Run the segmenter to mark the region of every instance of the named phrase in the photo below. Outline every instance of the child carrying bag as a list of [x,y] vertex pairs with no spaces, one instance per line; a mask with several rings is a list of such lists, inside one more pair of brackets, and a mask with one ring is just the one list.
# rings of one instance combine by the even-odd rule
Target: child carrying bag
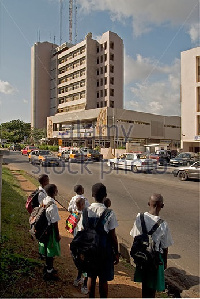
[[68,232],[72,234],[74,233],[74,229],[75,229],[77,225],[79,220],[80,220],[80,214],[77,212],[73,212],[73,213],[69,215],[69,216],[66,220],[66,227],[65,227]]

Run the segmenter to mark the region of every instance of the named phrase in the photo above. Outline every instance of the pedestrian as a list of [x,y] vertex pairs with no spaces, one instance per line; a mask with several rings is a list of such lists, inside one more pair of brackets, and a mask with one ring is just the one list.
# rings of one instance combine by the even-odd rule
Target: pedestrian
[[[173,243],[170,231],[168,225],[166,221],[162,221],[160,225],[152,235],[152,238],[155,244],[155,249],[158,254],[159,259],[156,267],[150,266],[144,266],[140,267],[137,264],[134,276],[134,282],[142,282],[142,298],[155,298],[156,291],[164,291],[165,289],[164,271],[167,267],[167,263],[168,247],[172,245]],[[161,210],[164,206],[163,199],[163,195],[154,193],[156,194],[151,195],[148,202],[149,208],[149,212],[144,212],[144,220],[146,227],[148,233],[160,218],[159,214]],[[142,229],[140,213],[137,216],[130,234],[134,238],[143,233]]]
[[[88,280],[87,273],[83,273],[79,268],[78,270],[78,274],[76,278],[73,283],[73,285],[77,287],[78,285],[83,283],[83,285],[81,287],[81,293],[86,295],[87,293],[88,295],[87,282]],[[85,207],[85,202],[86,202],[84,197],[77,197],[76,200],[76,205],[77,211],[80,217],[80,215],[81,215],[83,210]],[[79,222],[76,227],[74,231],[74,237],[77,233],[77,231],[82,230],[80,221]],[[84,278],[82,280],[82,274]],[[79,217],[79,220],[81,219]]]
[[41,174],[38,178],[38,180],[40,184],[39,188],[37,189],[39,190],[38,199],[39,205],[42,205],[43,199],[48,196],[47,195],[47,194],[44,188],[45,188],[45,186],[49,184],[49,178],[47,174]]
[[56,256],[60,256],[60,240],[61,238],[59,234],[58,222],[60,219],[58,212],[58,209],[55,200],[56,195],[58,194],[58,190],[56,185],[52,184],[47,184],[44,188],[47,194],[47,196],[43,201],[43,206],[45,207],[48,203],[52,202],[52,203],[46,210],[46,215],[49,225],[49,235],[48,240],[44,243],[40,243],[39,241],[39,252],[41,255],[45,255],[46,259],[46,264],[44,268],[43,277],[46,280],[57,280],[58,276],[57,275],[57,270],[55,270],[53,266],[54,258]]
[[[108,210],[108,212],[106,216],[101,224],[101,228],[104,232],[104,234],[99,234],[100,239],[99,244],[106,241],[106,252],[96,261],[95,265],[95,269],[88,273],[88,285],[87,283],[90,298],[95,298],[95,290],[97,275],[99,278],[99,293],[101,298],[107,298],[108,294],[108,281],[112,281],[114,278],[114,264],[118,264],[119,260],[118,243],[117,237],[115,231],[115,229],[118,225],[115,214],[112,210]],[[95,199],[95,203],[93,203],[87,208],[88,212],[88,220],[89,226],[92,226],[103,213],[106,208],[103,202],[107,195],[106,187],[101,183],[97,183],[92,186],[92,195]],[[101,252],[101,244],[99,248]],[[104,239],[106,234],[106,240]]]
[[74,187],[74,191],[76,194],[77,195],[73,196],[69,203],[68,210],[70,213],[77,212],[76,199],[81,197],[84,198],[85,202],[85,205],[86,209],[90,205],[88,201],[84,196],[83,193],[84,195],[84,189],[82,185],[75,185]]

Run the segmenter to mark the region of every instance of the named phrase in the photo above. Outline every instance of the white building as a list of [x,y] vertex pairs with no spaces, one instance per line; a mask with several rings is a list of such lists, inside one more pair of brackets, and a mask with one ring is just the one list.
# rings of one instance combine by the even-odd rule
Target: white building
[[181,53],[181,126],[182,130],[181,135],[181,146],[183,151],[200,152],[200,148],[199,144],[200,138],[200,47],[198,47]]

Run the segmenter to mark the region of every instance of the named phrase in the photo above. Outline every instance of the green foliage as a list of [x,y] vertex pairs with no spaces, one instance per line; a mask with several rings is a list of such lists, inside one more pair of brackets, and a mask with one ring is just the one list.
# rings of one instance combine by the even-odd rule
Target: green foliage
[[44,150],[49,150],[55,152],[57,152],[59,148],[59,146],[54,145],[56,146],[50,145],[41,145],[40,144],[39,149]]
[[27,139],[30,135],[31,128],[31,124],[30,123],[26,123],[18,119],[19,120],[13,120],[9,122],[3,123],[0,126],[0,134],[1,138],[9,140],[12,143],[18,143],[25,140],[23,139],[26,137]]
[[46,129],[41,129],[31,128],[31,138],[35,144],[38,144],[40,139],[45,138],[46,136]]

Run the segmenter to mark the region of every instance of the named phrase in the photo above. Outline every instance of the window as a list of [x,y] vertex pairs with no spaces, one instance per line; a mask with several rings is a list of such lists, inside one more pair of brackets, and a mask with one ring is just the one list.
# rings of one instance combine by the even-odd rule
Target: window
[[103,74],[103,67],[101,67],[100,70],[101,70],[101,74]]
[[99,102],[97,102],[97,108],[99,108]]
[[99,80],[97,80],[97,87],[99,87]]
[[111,77],[110,80],[110,84],[114,85],[114,77]]
[[103,101],[100,102],[101,108],[103,107]]
[[97,92],[97,98],[99,98],[99,92]]
[[104,72],[107,73],[107,64],[104,68]]
[[107,85],[107,77],[105,77],[104,80],[104,85]]
[[99,46],[97,46],[97,53],[99,53]]
[[101,86],[103,86],[103,78],[101,78]]
[[110,48],[113,49],[114,49],[114,42],[110,42]]
[[110,60],[114,61],[114,54],[111,53],[110,56]]
[[99,56],[97,59],[97,64],[99,64]]
[[114,96],[114,89],[110,89],[110,96]]
[[99,69],[97,69],[97,75],[99,75]]
[[104,61],[107,61],[107,54],[104,54]]
[[113,108],[114,108],[114,101],[111,101],[110,103],[110,107]]
[[106,98],[107,94],[107,89],[105,89],[104,91],[104,95]]
[[103,55],[101,55],[101,63],[103,63]]
[[110,65],[110,72],[113,73],[114,73],[114,66],[112,65]]
[[106,51],[107,47],[107,42],[105,42],[104,44],[104,48]]
[[103,44],[100,45],[101,51],[103,50]]
[[196,61],[197,63],[197,82],[200,82],[200,57],[197,57]]
[[103,97],[103,90],[100,91],[100,96]]

